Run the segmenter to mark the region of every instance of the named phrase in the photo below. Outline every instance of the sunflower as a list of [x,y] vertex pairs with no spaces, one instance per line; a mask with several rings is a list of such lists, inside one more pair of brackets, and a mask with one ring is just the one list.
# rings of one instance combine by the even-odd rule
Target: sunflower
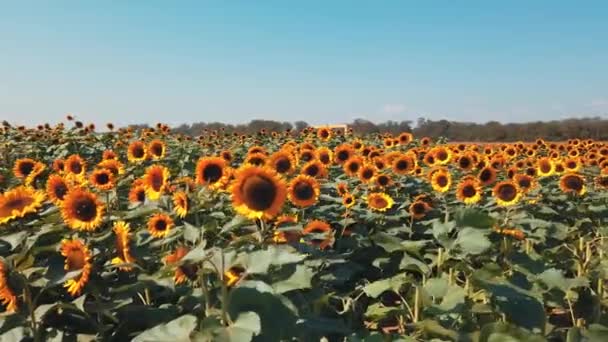
[[90,183],[96,188],[100,190],[109,190],[115,187],[114,179],[114,174],[110,170],[106,169],[97,169],[92,172],[89,179]]
[[436,164],[437,163],[434,155],[431,151],[427,151],[429,152],[426,152],[423,158],[424,163],[428,166],[430,167],[434,167]]
[[554,162],[554,170],[555,174],[561,174],[565,172],[565,167],[562,161],[560,160],[558,160]]
[[130,143],[127,150],[127,158],[129,162],[134,163],[139,163],[143,161],[147,158],[147,153],[145,144],[141,141],[137,140]]
[[233,182],[230,189],[232,196],[233,206],[238,213],[251,218],[262,218],[271,219],[279,213],[287,197],[287,188],[285,183],[275,171],[268,168],[247,165],[239,169],[236,174],[236,178]]
[[496,184],[493,189],[493,195],[495,198],[498,205],[503,206],[510,206],[518,203],[521,197],[522,193],[516,182],[510,181],[503,181]]
[[367,203],[369,208],[373,210],[382,212],[386,211],[391,208],[394,204],[393,198],[389,195],[385,193],[379,192],[370,193],[367,197]]
[[165,166],[159,165],[152,165],[146,169],[146,174],[142,177],[147,197],[151,200],[158,200],[162,194],[168,186],[168,180],[170,176],[169,170]]
[[96,229],[102,222],[105,206],[97,197],[95,194],[80,188],[72,188],[67,194],[61,204],[62,216],[64,221],[71,229],[80,230],[86,230],[91,231]]
[[376,169],[373,165],[366,163],[364,163],[362,167],[359,169],[358,174],[359,179],[364,183],[368,183],[372,182],[374,178],[376,173]]
[[341,196],[343,196],[349,192],[348,185],[348,184],[344,182],[341,182],[336,185],[336,187],[337,193]]
[[536,182],[535,178],[527,174],[516,174],[513,178],[513,179],[520,189],[524,192],[526,192],[536,187]]
[[356,156],[352,156],[350,159],[343,164],[343,169],[346,174],[351,177],[355,177],[359,171],[363,164],[363,159],[360,157]]
[[324,164],[317,160],[313,160],[309,162],[302,166],[300,173],[306,175],[316,178],[326,178],[328,174],[327,168],[326,168]]
[[452,183],[452,179],[451,175],[448,170],[441,168],[431,173],[430,181],[433,189],[438,192],[444,193],[448,191]]
[[38,176],[43,172],[46,167],[45,165],[39,162],[29,158],[25,158],[16,160],[13,170],[13,174],[18,178],[24,180],[24,184],[27,186],[31,185]]
[[231,151],[227,150],[225,150],[220,153],[220,157],[226,161],[228,163],[229,163],[233,160],[233,156]]
[[174,225],[173,221],[168,215],[161,213],[157,213],[150,217],[148,221],[147,226],[148,230],[153,237],[158,238],[162,238],[167,236]]
[[316,155],[315,154],[315,150],[309,149],[305,149],[307,150],[301,150],[299,154],[298,159],[304,162],[308,162],[315,159]]
[[[129,224],[123,221],[116,221],[113,226],[113,230],[116,236],[116,249],[117,257],[112,259],[111,263],[115,265],[134,263],[135,259],[131,256],[129,243],[130,239],[130,228]],[[133,267],[127,266],[122,266],[118,268],[123,271],[131,271]]]
[[153,158],[151,159],[157,160],[161,159],[165,156],[166,152],[166,147],[164,142],[160,140],[156,139],[151,141],[148,145],[148,154]]
[[431,206],[426,202],[422,200],[415,200],[415,201],[411,203],[408,210],[411,216],[415,219],[420,219],[425,217],[427,213],[427,212],[431,210]]
[[608,175],[604,174],[605,175],[599,175],[595,178],[594,182],[597,189],[604,189],[604,190],[608,189]]
[[391,185],[392,184],[392,180],[389,175],[383,174],[379,174],[375,176],[373,180],[374,185],[380,188],[385,188]]
[[20,186],[0,194],[0,224],[4,224],[14,219],[23,217],[30,213],[34,213],[41,207],[45,197],[44,192],[28,187]]
[[359,139],[356,139],[351,143],[353,148],[358,151],[362,151],[363,150],[365,146],[363,142]]
[[474,204],[480,201],[481,197],[482,191],[479,181],[475,178],[463,178],[463,180],[458,184],[456,192],[456,196],[458,199],[466,204]]
[[81,270],[80,274],[74,278],[67,280],[64,285],[68,292],[73,296],[78,296],[82,291],[84,287],[88,282],[92,267],[91,261],[92,255],[88,247],[80,240],[72,240],[64,239],[61,243],[60,250],[61,254],[65,259],[64,268],[67,272],[71,272]]
[[329,148],[325,147],[319,147],[315,152],[316,159],[326,166],[331,164],[333,159],[333,153]]
[[577,172],[581,169],[582,165],[580,158],[576,157],[571,157],[564,160],[563,164],[566,172],[572,173],[576,173]]
[[441,165],[445,165],[449,163],[452,157],[452,151],[449,149],[443,146],[437,146],[439,147],[434,147],[429,153],[433,154],[435,160],[435,164]]
[[66,162],[62,159],[55,159],[53,162],[53,163],[52,167],[54,171],[60,173],[64,171],[65,163]]
[[124,174],[125,170],[123,164],[119,161],[116,159],[106,159],[108,160],[104,160],[97,164],[98,167],[104,169],[110,170],[114,176],[118,176],[119,175]]
[[267,151],[266,150],[263,146],[255,145],[249,148],[247,153],[248,155],[257,154],[267,155]]
[[266,154],[259,152],[254,153],[248,154],[244,162],[246,164],[248,164],[261,167],[266,165],[267,159],[267,158]]
[[398,137],[399,143],[402,145],[406,145],[410,143],[413,139],[413,135],[411,133],[407,132],[402,132]]
[[117,160],[118,158],[118,157],[114,151],[110,150],[105,150],[102,155],[102,160]]
[[268,163],[270,167],[280,174],[286,175],[291,174],[295,171],[295,167],[296,163],[294,156],[289,152],[284,150],[280,150],[272,154],[269,159]]
[[552,175],[555,171],[555,166],[554,161],[547,157],[543,157],[537,160],[537,174],[541,177],[547,177]]
[[560,179],[559,186],[562,191],[566,193],[574,193],[579,195],[583,195],[586,191],[585,180],[581,175],[574,173],[565,173]]
[[317,136],[320,140],[325,141],[327,141],[331,139],[332,135],[332,130],[327,127],[321,127],[317,129]]
[[320,187],[317,181],[313,178],[309,176],[305,175],[299,175],[291,180],[289,184],[288,190],[288,197],[291,202],[295,205],[302,208],[308,207],[313,205],[317,202],[320,191]]
[[[188,279],[194,279],[196,275],[197,269],[198,269],[196,265],[179,265],[175,270],[174,277],[174,283],[177,285],[183,283]],[[165,264],[169,265],[177,263],[187,255],[190,250],[185,246],[180,246],[171,254],[167,255],[164,259]]]
[[17,311],[18,306],[18,302],[17,297],[14,292],[11,288],[9,284],[9,272],[8,267],[4,261],[0,260],[0,302],[6,306],[6,313],[13,313]]
[[459,168],[464,171],[468,171],[472,169],[475,165],[473,156],[469,153],[464,153],[458,157],[456,161]]
[[[312,235],[312,239],[310,241],[311,244],[316,246],[320,249],[325,249],[330,246],[333,242],[333,233],[331,227],[327,222],[319,220],[313,220],[308,223],[303,230],[303,236]],[[322,238],[318,238],[319,235]]]
[[144,185],[140,182],[133,182],[133,183],[129,191],[128,198],[129,202],[134,204],[137,203],[141,203],[145,202],[146,194],[146,190]]
[[65,170],[68,176],[73,177],[80,179],[84,177],[86,170],[86,162],[77,154],[73,154],[68,157],[65,162]]
[[46,192],[48,197],[51,201],[57,205],[60,205],[68,191],[69,191],[70,187],[67,181],[61,176],[57,174],[51,174],[47,180],[46,187]]
[[350,208],[355,205],[355,198],[352,194],[348,193],[343,196],[342,197],[342,202],[345,208],[349,209]]
[[178,191],[173,194],[173,198],[174,210],[176,213],[178,217],[183,218],[186,216],[189,208],[189,202],[188,197],[186,193],[182,191]]
[[400,154],[398,157],[393,159],[391,163],[392,168],[393,172],[399,175],[406,175],[412,173],[416,166],[416,160],[409,154]]
[[231,287],[241,280],[242,280],[245,275],[245,270],[242,266],[236,265],[231,267],[226,271],[224,272],[223,277],[224,281],[226,282],[226,286]]
[[213,189],[216,189],[224,186],[228,182],[229,170],[227,163],[222,157],[203,157],[198,160],[196,167],[196,184],[208,186]]
[[347,144],[343,144],[338,146],[334,149],[334,159],[335,163],[339,164],[343,164],[348,160],[354,155],[354,151],[351,145]]
[[493,168],[490,166],[486,166],[480,170],[477,176],[478,180],[480,181],[482,185],[489,185],[495,182],[497,177],[497,171]]

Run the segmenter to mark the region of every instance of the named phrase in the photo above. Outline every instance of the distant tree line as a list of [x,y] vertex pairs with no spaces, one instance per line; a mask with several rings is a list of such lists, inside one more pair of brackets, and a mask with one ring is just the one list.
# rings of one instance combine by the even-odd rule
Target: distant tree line
[[[540,138],[556,141],[566,140],[572,138],[589,138],[599,140],[608,140],[608,119],[594,117],[587,118],[529,122],[525,123],[509,123],[505,124],[495,121],[491,121],[484,123],[460,122],[444,120],[431,120],[420,117],[414,124],[411,120],[391,121],[376,123],[363,119],[357,119],[350,123],[345,123],[358,135],[381,133],[398,134],[402,132],[411,132],[417,137],[427,136],[432,138],[444,137],[452,141],[530,141]],[[281,122],[269,120],[253,120],[249,123],[235,125],[216,122],[207,123],[201,122],[180,125],[172,128],[172,132],[195,136],[204,134],[205,130],[209,131],[222,129],[228,133],[236,132],[246,134],[256,133],[261,130],[281,132],[288,130],[296,133],[310,126],[305,121],[287,122]],[[148,127],[146,125],[135,125],[134,128]]]

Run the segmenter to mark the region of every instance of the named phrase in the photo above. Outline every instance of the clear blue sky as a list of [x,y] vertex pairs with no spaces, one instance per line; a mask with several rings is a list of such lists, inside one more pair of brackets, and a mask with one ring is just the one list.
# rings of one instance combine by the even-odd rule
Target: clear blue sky
[[173,124],[198,121],[246,122],[255,118],[291,121],[302,119],[314,124],[346,122],[359,117],[374,121],[412,119],[422,116],[434,119],[477,121],[531,121],[595,115],[608,116],[608,1],[310,1],[55,1],[6,1],[0,14],[0,118],[20,123],[56,122],[72,112],[85,122],[124,124],[161,121]]

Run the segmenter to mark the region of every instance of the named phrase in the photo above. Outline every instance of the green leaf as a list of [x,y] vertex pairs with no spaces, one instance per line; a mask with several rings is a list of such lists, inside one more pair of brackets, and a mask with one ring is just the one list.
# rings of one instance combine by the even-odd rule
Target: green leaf
[[546,340],[542,336],[533,334],[511,324],[495,322],[494,323],[490,323],[483,326],[480,332],[479,342],[545,342]]
[[158,341],[189,342],[192,331],[196,328],[197,318],[192,315],[184,315],[165,324],[161,324],[145,331],[137,336],[132,340],[135,342],[154,342]]
[[373,298],[377,297],[385,291],[388,290],[398,291],[405,283],[409,281],[407,275],[403,274],[399,274],[394,277],[373,282],[365,286],[363,290],[367,295]]
[[549,289],[556,288],[566,292],[572,288],[577,287],[588,286],[588,280],[584,278],[565,278],[562,272],[554,268],[552,268],[545,271],[539,275],[537,279],[541,281],[547,285]]
[[428,279],[423,288],[427,291],[429,295],[438,298],[443,298],[447,294],[449,285],[446,277],[442,277],[440,278],[432,278]]
[[470,254],[477,255],[482,253],[490,247],[491,243],[487,237],[487,231],[484,231],[472,228],[463,228],[458,234],[455,244],[459,246],[464,254],[466,255]]
[[232,325],[225,329],[224,334],[219,335],[219,340],[233,342],[244,342],[251,341],[253,337],[261,333],[261,321],[259,315],[254,312],[244,312],[239,315]]
[[297,265],[294,273],[287,279],[274,283],[272,286],[277,293],[283,293],[297,289],[306,289],[311,287],[311,280],[314,274],[309,268],[303,265]]
[[458,227],[490,228],[495,224],[495,219],[490,216],[486,213],[478,209],[474,208],[470,208],[466,207],[456,211],[455,216],[456,223]]

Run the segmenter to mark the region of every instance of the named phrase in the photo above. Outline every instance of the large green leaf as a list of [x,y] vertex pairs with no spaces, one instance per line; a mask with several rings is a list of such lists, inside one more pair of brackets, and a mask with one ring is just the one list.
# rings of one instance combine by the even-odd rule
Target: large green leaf
[[190,336],[193,330],[195,329],[197,320],[195,316],[191,315],[185,315],[164,324],[161,324],[145,331],[140,334],[133,339],[134,342],[154,342],[161,341],[184,342],[190,341]]

